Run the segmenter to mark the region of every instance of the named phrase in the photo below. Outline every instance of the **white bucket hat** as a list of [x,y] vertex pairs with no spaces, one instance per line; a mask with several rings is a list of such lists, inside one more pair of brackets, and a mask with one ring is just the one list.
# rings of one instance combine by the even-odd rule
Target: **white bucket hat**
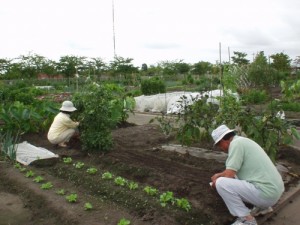
[[62,107],[59,109],[62,111],[72,112],[77,110],[74,106],[72,102],[70,101],[65,101],[62,103]]
[[213,130],[211,135],[214,141],[214,145],[215,145],[227,134],[236,130],[229,129],[226,125],[221,125],[218,127],[214,130]]

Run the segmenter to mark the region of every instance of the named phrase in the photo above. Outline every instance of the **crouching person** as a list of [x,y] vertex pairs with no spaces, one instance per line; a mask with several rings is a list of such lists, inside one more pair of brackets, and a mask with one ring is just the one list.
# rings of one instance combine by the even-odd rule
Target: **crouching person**
[[[284,191],[284,184],[280,174],[264,150],[254,141],[247,138],[236,135],[234,130],[229,129],[226,125],[221,125],[211,133],[215,145],[223,151],[228,154],[226,162],[226,169],[222,172],[215,174],[211,177],[212,187],[215,188],[224,201],[228,209],[232,215],[238,217],[232,225],[255,225],[257,224],[255,216],[262,214],[265,214],[272,211],[272,207],[279,199]],[[244,203],[249,203],[255,207],[251,211]]]
[[51,144],[56,144],[61,147],[68,147],[67,143],[68,143],[71,138],[78,132],[77,127],[79,126],[79,122],[76,122],[71,119],[70,116],[73,112],[77,110],[71,101],[64,101],[61,106],[60,111],[55,117],[53,122],[50,127],[47,137]]

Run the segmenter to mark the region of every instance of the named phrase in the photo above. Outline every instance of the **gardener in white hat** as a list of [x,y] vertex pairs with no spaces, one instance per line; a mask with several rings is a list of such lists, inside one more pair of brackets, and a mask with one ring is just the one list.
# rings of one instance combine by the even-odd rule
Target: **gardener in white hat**
[[76,134],[76,129],[79,125],[79,122],[74,122],[70,117],[71,113],[77,110],[71,101],[64,101],[61,106],[60,111],[55,117],[53,122],[49,130],[47,135],[48,139],[52,144],[56,144],[61,147],[68,147],[67,143],[68,143],[72,136]]
[[[211,177],[212,187],[215,188],[224,201],[227,207],[232,215],[238,217],[232,225],[256,225],[255,215],[256,216],[267,213],[272,211],[272,207],[279,199],[284,191],[284,184],[282,178],[273,163],[263,149],[255,142],[247,138],[236,135],[234,130],[229,129],[226,125],[221,125],[211,133],[215,145],[223,151],[228,154],[226,162],[226,169],[222,172],[215,174]],[[249,203],[255,207],[251,210],[243,203]]]

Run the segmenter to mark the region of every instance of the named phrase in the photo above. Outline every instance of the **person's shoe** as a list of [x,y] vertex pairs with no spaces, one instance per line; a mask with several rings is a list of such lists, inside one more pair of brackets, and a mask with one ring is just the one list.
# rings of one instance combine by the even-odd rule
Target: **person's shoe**
[[273,208],[271,207],[265,208],[263,209],[258,207],[254,207],[250,212],[251,215],[255,217],[261,215],[265,215],[269,213],[273,212]]
[[61,143],[59,144],[58,145],[58,146],[63,148],[67,148],[69,146],[65,143]]
[[243,216],[242,218],[238,218],[232,225],[257,225],[257,223],[254,217],[252,220],[246,220]]

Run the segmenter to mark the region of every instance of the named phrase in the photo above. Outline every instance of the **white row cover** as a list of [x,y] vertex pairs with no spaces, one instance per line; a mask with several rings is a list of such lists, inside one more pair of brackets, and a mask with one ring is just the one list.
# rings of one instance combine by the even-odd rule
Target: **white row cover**
[[[214,104],[219,104],[217,97],[223,96],[223,91],[219,89],[215,89],[217,90],[213,90],[201,93],[199,92],[176,92],[160,94],[153,95],[147,96],[143,95],[141,96],[135,97],[136,104],[135,111],[142,112],[163,112],[169,114],[177,114],[183,112],[184,105],[190,105],[205,96],[208,96],[208,102],[212,102]],[[235,93],[232,94],[238,99],[238,95]]]
[[24,165],[28,165],[34,161],[42,159],[56,158],[60,157],[58,155],[46,149],[41,147],[37,147],[25,141],[16,145],[16,160],[20,163]]

